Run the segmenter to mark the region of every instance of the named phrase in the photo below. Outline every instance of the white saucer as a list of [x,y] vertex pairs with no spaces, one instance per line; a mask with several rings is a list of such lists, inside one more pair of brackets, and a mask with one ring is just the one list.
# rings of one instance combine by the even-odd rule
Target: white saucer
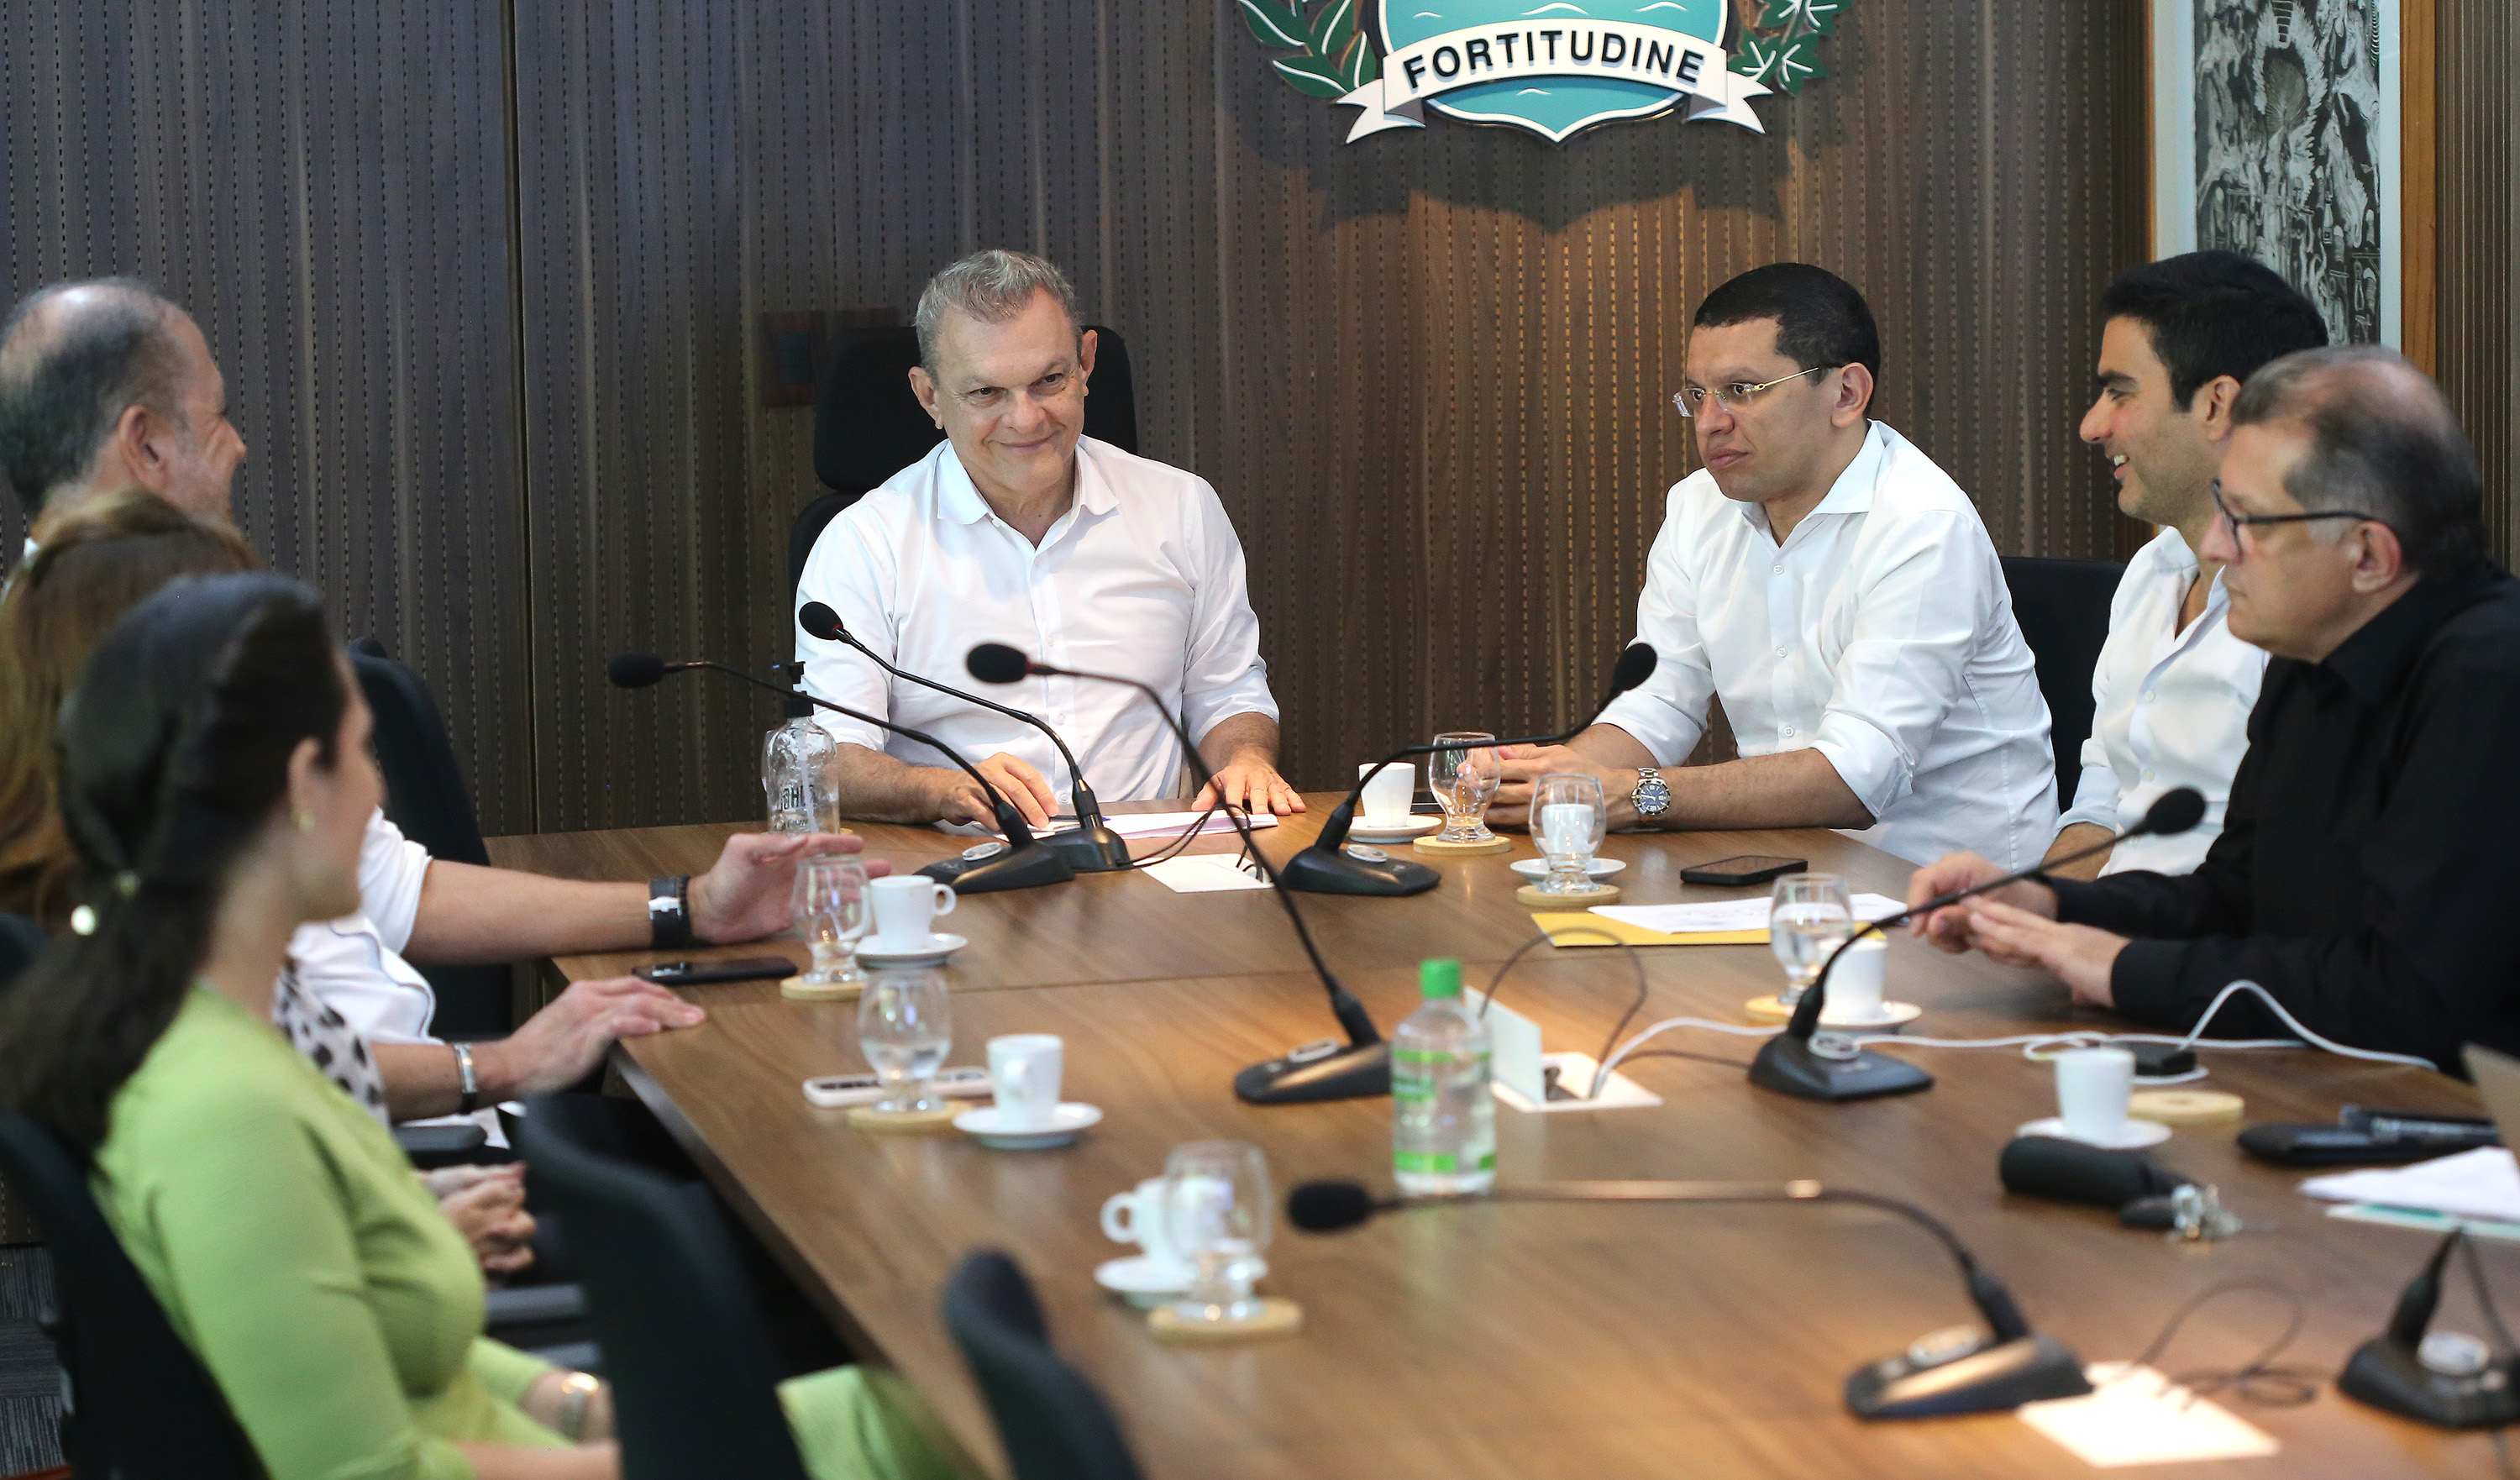
[[1913,1004],[1884,1001],[1874,1015],[1862,1017],[1841,1013],[1824,1003],[1820,1022],[1822,1026],[1838,1029],[1877,1029],[1894,1028],[1921,1016],[1921,1008]]
[[1422,817],[1414,815],[1396,822],[1382,821],[1371,823],[1361,817],[1352,824],[1348,834],[1351,840],[1369,842],[1384,842],[1405,841],[1436,831],[1445,825],[1442,817]]
[[1001,1111],[995,1104],[966,1110],[953,1117],[954,1126],[977,1138],[983,1144],[1000,1149],[1035,1149],[1063,1145],[1073,1142],[1081,1131],[1100,1122],[1103,1112],[1095,1105],[1065,1101],[1057,1107],[1049,1124],[1015,1129],[1006,1124]]
[[[1550,872],[1549,864],[1543,858],[1513,859],[1509,865],[1512,871],[1524,876],[1536,879],[1547,877]],[[1588,872],[1592,879],[1600,880],[1625,869],[1627,865],[1624,860],[1596,858]]]
[[931,933],[924,947],[917,950],[899,951],[878,947],[875,937],[869,937],[861,943],[855,959],[863,964],[878,967],[936,964],[968,945],[967,938],[955,934]]
[[2022,1124],[2016,1128],[2016,1136],[2038,1136],[2072,1140],[2112,1149],[2133,1149],[2156,1144],[2170,1138],[2172,1127],[2157,1122],[2130,1119],[2125,1123],[2117,1137],[2103,1141],[2093,1141],[2068,1135],[2061,1118],[2050,1117]]
[[[1095,1280],[1104,1288],[1127,1298],[1133,1305],[1148,1308],[1161,1305],[1188,1291],[1192,1272],[1185,1265],[1159,1263],[1150,1256],[1141,1255],[1109,1260],[1095,1270]],[[1260,1260],[1255,1278],[1266,1278],[1266,1262]]]

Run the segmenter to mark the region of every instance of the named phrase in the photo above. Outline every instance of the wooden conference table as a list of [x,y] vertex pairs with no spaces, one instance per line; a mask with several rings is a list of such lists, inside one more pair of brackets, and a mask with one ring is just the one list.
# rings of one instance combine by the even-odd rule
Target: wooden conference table
[[[1410,1211],[1327,1238],[1279,1228],[1263,1290],[1301,1302],[1304,1325],[1294,1336],[1206,1350],[1159,1344],[1091,1272],[1122,1251],[1098,1230],[1102,1201],[1158,1171],[1174,1144],[1218,1136],[1259,1144],[1281,1189],[1315,1177],[1389,1186],[1389,1101],[1256,1108],[1231,1095],[1234,1071],[1331,1030],[1321,990],[1267,892],[1175,894],[1151,877],[1116,875],[963,900],[949,926],[972,942],[952,961],[957,1063],[980,1063],[988,1036],[1045,1030],[1066,1039],[1066,1098],[1102,1106],[1106,1118],[1071,1148],[993,1152],[961,1136],[869,1137],[801,1099],[804,1078],[860,1069],[852,1005],[791,1004],[767,981],[689,990],[711,1013],[702,1026],[623,1045],[622,1071],[858,1351],[915,1382],[968,1450],[1006,1474],[991,1424],[937,1311],[950,1270],[972,1247],[1006,1248],[1037,1283],[1058,1344],[1107,1394],[1150,1477],[1470,1477],[2023,1475],[2082,1472],[2083,1463],[2009,1414],[1866,1425],[1842,1408],[1844,1376],[1930,1330],[1974,1319],[1944,1251],[1904,1221],[1843,1206],[1488,1206]],[[2005,1195],[1996,1178],[1997,1153],[2018,1124],[2053,1112],[2052,1074],[2011,1050],[1893,1049],[1940,1080],[1923,1095],[1833,1107],[1752,1090],[1741,1071],[1756,1041],[1679,1029],[1657,1043],[1733,1062],[1663,1057],[1632,1064],[1662,1107],[1497,1118],[1501,1178],[1811,1178],[1912,1199],[1947,1220],[2010,1284],[2033,1322],[2092,1361],[2136,1357],[2189,1295],[2237,1280],[2274,1281],[2307,1304],[2307,1329],[2283,1360],[2331,1374],[2379,1326],[2432,1241],[2414,1233],[2327,1219],[2283,1173],[2241,1158],[2228,1126],[2178,1132],[2157,1153],[2272,1230],[2183,1247],[2094,1210]],[[1301,898],[1327,959],[1388,1031],[1412,1007],[1420,958],[1458,955],[1475,986],[1533,932],[1505,857],[1436,861],[1445,882],[1415,899]],[[2166,1475],[2492,1475],[2488,1439],[2434,1431],[2361,1408],[2326,1384],[2306,1408],[2234,1407],[2283,1446],[2276,1458],[2163,1467]],[[1910,1032],[1956,1039],[2113,1024],[2042,975],[1941,955],[1901,937],[1890,948],[1887,995],[1927,1009]],[[2345,1102],[2472,1112],[2474,1093],[2447,1077],[2306,1053],[2209,1053],[2210,1087],[2244,1095],[2250,1121],[2330,1121]],[[1631,904],[1739,895],[1680,883],[1683,867],[1743,852],[1803,856],[1861,889],[1903,896],[1907,865],[1831,832],[1620,835],[1607,843]],[[1559,1047],[1596,1053],[1636,991],[1623,952],[1540,946],[1501,990]],[[705,869],[732,825],[495,839],[498,864],[580,877],[644,877]],[[1766,946],[1646,949],[1643,1023],[1688,1012],[1728,1021],[1780,979]],[[2283,1328],[2287,1310],[2267,1294],[2231,1294],[2197,1312],[2159,1364],[2174,1372],[2238,1366]],[[868,854],[916,868],[963,845],[928,830],[864,826]],[[1306,843],[1334,797],[1311,796],[1312,812],[1261,835],[1273,859]],[[566,979],[617,974],[655,957],[640,953],[559,959]],[[2444,1323],[2482,1330],[2463,1281],[2445,1301]],[[2520,1260],[2489,1248],[2488,1270],[2520,1291]]]

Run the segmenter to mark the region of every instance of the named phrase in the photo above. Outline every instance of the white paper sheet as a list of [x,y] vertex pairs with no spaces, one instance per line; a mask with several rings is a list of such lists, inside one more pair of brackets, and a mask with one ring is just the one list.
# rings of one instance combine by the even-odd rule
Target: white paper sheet
[[[1105,815],[1105,823],[1119,835],[1129,838],[1180,835],[1201,814],[1197,812],[1175,812]],[[1200,830],[1201,834],[1234,831],[1233,823],[1221,811],[1210,815]],[[1246,818],[1249,827],[1255,830],[1278,827],[1279,819],[1271,814],[1256,814]]]
[[[1591,912],[1642,928],[1677,934],[1763,929],[1768,925],[1772,905],[1767,896],[1718,902],[1637,906],[1613,905],[1593,907]],[[1854,896],[1851,902],[1857,919],[1868,921],[1883,919],[1906,908],[1903,903],[1878,894],[1865,893]]]
[[2032,1402],[2016,1411],[2024,1422],[2093,1467],[2115,1467],[2273,1456],[2280,1448],[2272,1437],[2208,1399],[2197,1398],[2151,1368],[2125,1363],[2097,1363],[2084,1369],[2096,1391],[2084,1397]]
[[2508,1148],[2486,1146],[2398,1168],[2361,1170],[2311,1178],[2300,1185],[2301,1192],[2317,1198],[2443,1212],[2459,1216],[2520,1222],[2520,1170]]
[[1238,867],[1238,857],[1235,855],[1186,855],[1147,867],[1141,872],[1158,880],[1176,892],[1191,893],[1265,889],[1269,887],[1266,880]]

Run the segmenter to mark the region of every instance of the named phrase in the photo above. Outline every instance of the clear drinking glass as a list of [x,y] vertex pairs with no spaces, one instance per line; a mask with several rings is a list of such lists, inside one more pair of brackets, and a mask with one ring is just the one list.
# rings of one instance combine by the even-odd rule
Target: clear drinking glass
[[1550,773],[1535,783],[1530,812],[1530,829],[1535,842],[1549,864],[1549,875],[1536,888],[1545,894],[1593,893],[1590,870],[1606,831],[1606,798],[1600,783],[1593,776]]
[[1171,1153],[1166,1166],[1165,1226],[1172,1248],[1193,1268],[1192,1281],[1185,1297],[1172,1308],[1179,1319],[1220,1323],[1250,1319],[1260,1307],[1251,1290],[1264,1266],[1262,1258],[1274,1233],[1274,1198],[1264,1154],[1257,1145],[1232,1141],[1208,1141],[1182,1144]]
[[1429,756],[1429,789],[1445,811],[1447,825],[1439,835],[1442,841],[1458,843],[1487,842],[1496,835],[1484,825],[1484,816],[1502,781],[1500,766],[1492,745],[1498,737],[1489,732],[1449,732],[1436,735],[1432,743],[1446,747]]
[[1828,874],[1809,873],[1783,875],[1776,881],[1772,898],[1771,948],[1788,975],[1788,988],[1778,999],[1786,1006],[1797,1004],[1832,952],[1849,938],[1854,928],[1849,895],[1842,878]]
[[860,996],[859,1026],[861,1052],[880,1081],[883,1096],[875,1108],[893,1112],[938,1108],[942,1101],[930,1093],[934,1077],[949,1054],[952,1036],[950,1002],[942,973],[930,967],[877,970]]
[[869,929],[868,876],[861,861],[853,856],[825,856],[805,860],[795,871],[791,903],[795,922],[813,954],[813,964],[802,980],[813,987],[861,983],[865,978],[855,960],[857,945]]

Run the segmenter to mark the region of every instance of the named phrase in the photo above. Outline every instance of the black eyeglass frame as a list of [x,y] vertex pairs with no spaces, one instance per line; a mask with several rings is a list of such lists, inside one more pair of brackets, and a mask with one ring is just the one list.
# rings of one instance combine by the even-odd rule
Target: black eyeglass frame
[[2312,521],[2335,518],[2344,518],[2387,524],[2387,521],[2372,514],[2352,510],[2320,511],[2282,515],[2238,515],[2231,512],[2223,497],[2220,478],[2215,478],[2209,482],[2209,493],[2219,516],[2236,532],[2248,527]]

